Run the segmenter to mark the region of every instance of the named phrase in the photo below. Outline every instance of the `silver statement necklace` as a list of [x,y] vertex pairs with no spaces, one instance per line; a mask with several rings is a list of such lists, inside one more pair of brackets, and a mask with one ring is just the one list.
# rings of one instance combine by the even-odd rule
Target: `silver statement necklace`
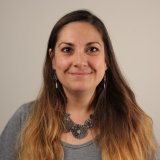
[[73,119],[70,118],[70,114],[66,113],[65,112],[64,119],[64,132],[71,132],[74,137],[78,139],[81,139],[87,136],[88,132],[88,129],[93,127],[93,115],[89,115],[91,116],[85,121],[83,125],[79,124],[77,124],[71,120]]

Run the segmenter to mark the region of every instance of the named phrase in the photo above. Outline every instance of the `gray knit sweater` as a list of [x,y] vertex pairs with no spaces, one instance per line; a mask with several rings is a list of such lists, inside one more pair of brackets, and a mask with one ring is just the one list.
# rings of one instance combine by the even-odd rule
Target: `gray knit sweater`
[[[16,160],[18,146],[17,139],[18,141],[18,136],[24,123],[32,109],[33,103],[34,102],[30,102],[23,105],[18,109],[9,121],[2,133],[0,137],[0,160]],[[81,145],[74,145],[66,143],[61,141],[62,145],[64,149],[64,160],[101,160],[101,157],[100,152],[95,143],[92,139],[91,141]]]
[[[18,109],[12,117],[7,124],[0,137],[0,160],[16,160],[18,145],[17,140],[18,142],[18,136],[24,123],[31,111],[33,107],[32,108],[34,102],[30,102],[23,105]],[[62,145],[64,149],[64,160],[101,160],[101,156],[100,152],[95,143],[92,139],[91,141],[84,143],[86,144],[78,145],[74,145],[66,143],[61,141]],[[159,152],[157,152],[155,160],[160,160],[160,156]]]

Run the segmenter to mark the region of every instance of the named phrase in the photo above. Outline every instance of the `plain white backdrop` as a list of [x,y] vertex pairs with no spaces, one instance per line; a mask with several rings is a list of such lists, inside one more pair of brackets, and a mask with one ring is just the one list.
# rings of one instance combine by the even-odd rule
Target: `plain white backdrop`
[[106,0],[102,1],[84,0],[79,1],[73,0],[26,0],[28,1],[22,0],[1,0],[0,3],[0,98],[0,132],[3,130],[7,122],[18,107],[24,103],[35,99],[39,91],[42,81],[42,68],[46,51],[49,35],[53,26],[60,17],[69,12],[78,9],[88,9],[100,17],[105,24],[107,28],[112,41],[116,56],[121,69],[129,83],[135,94],[138,102],[142,109],[152,117],[154,125],[155,134],[159,142],[160,140],[160,62],[160,0],[120,0]]

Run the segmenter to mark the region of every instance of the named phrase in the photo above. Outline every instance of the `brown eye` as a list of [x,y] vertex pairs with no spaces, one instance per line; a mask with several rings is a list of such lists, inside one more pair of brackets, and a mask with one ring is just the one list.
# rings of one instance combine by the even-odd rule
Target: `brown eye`
[[100,50],[96,47],[89,47],[87,51],[87,52],[91,53],[95,53],[99,51]]
[[65,47],[61,49],[62,52],[67,53],[71,53],[73,49],[70,47]]
[[95,52],[99,50],[95,47],[92,47],[90,50],[93,52]]

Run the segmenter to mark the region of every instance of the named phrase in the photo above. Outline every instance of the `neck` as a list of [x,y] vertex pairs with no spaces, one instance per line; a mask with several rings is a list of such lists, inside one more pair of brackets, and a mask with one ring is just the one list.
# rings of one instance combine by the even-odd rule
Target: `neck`
[[66,112],[71,113],[69,114],[83,115],[87,115],[92,113],[93,112],[91,108],[90,104],[93,98],[94,94],[94,92],[91,93],[93,94],[89,93],[84,92],[86,93],[74,93],[68,92],[70,93],[66,93],[68,101],[67,104],[66,108]]

